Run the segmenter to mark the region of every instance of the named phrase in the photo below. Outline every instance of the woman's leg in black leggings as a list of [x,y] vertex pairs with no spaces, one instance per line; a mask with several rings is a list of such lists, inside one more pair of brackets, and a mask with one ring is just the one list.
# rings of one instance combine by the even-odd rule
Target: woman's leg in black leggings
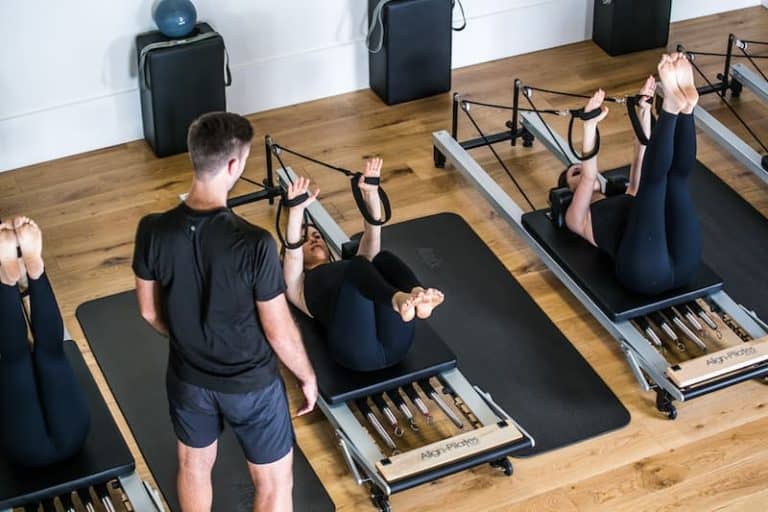
[[34,361],[37,372],[38,388],[41,402],[47,421],[50,436],[61,457],[72,455],[81,448],[87,436],[90,423],[90,417],[88,406],[77,379],[70,366],[63,347],[63,324],[58,305],[46,274],[44,273],[37,279],[29,279],[29,288],[31,317],[30,322],[34,340]]
[[678,116],[663,111],[653,132],[645,154],[638,191],[634,199],[625,230],[617,253],[616,270],[618,279],[625,287],[638,293],[655,294],[668,290],[673,286],[674,276],[667,243],[666,216],[665,210],[668,174],[673,160],[675,133]]
[[373,371],[393,365],[400,361],[410,347],[413,339],[414,322],[405,322],[393,309],[391,299],[397,289],[387,282],[368,260],[356,257],[349,262],[336,304],[334,316],[328,329],[328,337],[329,347],[337,362],[350,369],[358,371]]
[[372,261],[373,265],[377,268],[381,275],[393,286],[399,290],[405,292],[410,293],[413,288],[422,286],[419,280],[407,264],[394,254],[388,251],[382,250]]
[[666,210],[667,240],[674,272],[674,287],[679,287],[687,283],[699,267],[702,248],[701,236],[698,218],[689,190],[689,177],[696,165],[696,133],[693,115],[681,113],[678,119],[675,136],[674,159],[668,176]]
[[0,355],[0,440],[7,455],[16,463],[27,465],[40,465],[47,462],[55,449],[49,439],[45,417],[41,408],[35,376],[35,371],[27,338],[27,327],[22,308],[21,298],[17,287],[0,284]]

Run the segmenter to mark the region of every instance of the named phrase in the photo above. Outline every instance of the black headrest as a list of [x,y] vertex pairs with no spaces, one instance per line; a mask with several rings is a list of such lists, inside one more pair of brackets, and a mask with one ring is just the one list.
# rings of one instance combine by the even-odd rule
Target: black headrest
[[549,191],[549,198],[551,218],[556,227],[561,228],[565,227],[565,214],[573,198],[573,192],[567,187],[561,187],[557,188],[554,188]]

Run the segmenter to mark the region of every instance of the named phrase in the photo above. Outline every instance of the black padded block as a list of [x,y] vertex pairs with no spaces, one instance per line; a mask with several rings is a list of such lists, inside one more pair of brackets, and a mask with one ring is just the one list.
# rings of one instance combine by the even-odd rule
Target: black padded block
[[[169,417],[165,384],[165,376],[168,353],[168,341],[152,330],[140,317],[134,291],[130,291],[81,304],[76,314],[101,369],[133,434],[154,478],[172,511],[179,511],[176,487],[176,440]],[[248,472],[246,460],[231,430],[226,429],[219,440],[217,459],[213,474],[214,512],[251,512],[254,491]],[[329,512],[336,509],[333,503],[300,449],[294,446],[294,505],[296,511]]]
[[319,324],[294,308],[294,316],[299,324],[307,351],[317,376],[319,389],[325,400],[331,404],[341,403],[393,389],[422,378],[427,378],[456,367],[456,359],[454,354],[427,323],[421,322],[417,324],[412,348],[404,360],[395,366],[372,372],[356,372],[343,367],[334,361],[327,350],[324,334]]
[[130,474],[134,469],[134,460],[115,423],[103,398],[98,389],[76,344],[67,340],[64,344],[66,354],[82,388],[88,402],[91,414],[91,429],[87,440],[81,452],[69,459],[48,467],[30,470],[12,467],[0,451],[0,510],[36,503],[46,498],[63,494],[95,484],[104,483],[117,477]]
[[385,227],[383,231],[383,246],[404,260],[425,285],[440,288],[446,295],[446,302],[435,310],[428,323],[456,355],[459,369],[471,383],[490,393],[495,401],[530,433],[536,442],[535,448],[514,454],[532,455],[569,445],[625,426],[630,418],[629,413],[603,381],[463,219],[455,214],[444,213]]
[[651,296],[634,293],[624,288],[615,277],[614,263],[610,257],[564,227],[559,229],[550,219],[547,210],[541,210],[522,215],[522,224],[558,263],[590,297],[606,315],[614,321],[623,321],[665,308],[690,301],[694,299],[722,289],[723,284],[720,278],[705,264],[701,265],[696,276],[688,286]]
[[[698,161],[698,166],[690,176],[691,193],[700,219],[703,241],[703,259],[723,280],[726,292],[737,302],[753,310],[763,319],[768,319],[768,251],[768,220],[764,216],[704,165]],[[628,175],[630,167],[626,166],[604,173]]]

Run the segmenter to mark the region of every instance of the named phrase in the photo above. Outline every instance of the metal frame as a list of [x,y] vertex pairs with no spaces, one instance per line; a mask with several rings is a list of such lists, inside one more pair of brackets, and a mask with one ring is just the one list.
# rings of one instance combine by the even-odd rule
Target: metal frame
[[[456,123],[454,123],[453,136],[444,130],[433,133],[435,164],[440,168],[447,160],[462,173],[537,254],[547,266],[569,290],[617,341],[625,355],[632,371],[644,391],[656,390],[657,396],[657,408],[672,418],[676,417],[676,410],[670,400],[685,401],[751,378],[768,375],[768,363],[714,380],[696,387],[685,389],[679,387],[666,376],[665,371],[671,365],[651,345],[630,321],[612,321],[522,224],[523,211],[488,174],[467,151],[467,147],[478,147],[474,140],[465,143],[456,140]],[[506,124],[515,135],[508,138],[523,137],[528,147],[535,137],[566,164],[573,163],[554,149],[557,145],[536,115],[526,112],[520,112],[521,126],[517,128],[515,120]],[[768,333],[756,320],[721,290],[705,298],[731,317],[752,337],[758,338]],[[456,94],[454,108],[455,113],[460,97]],[[516,81],[516,95],[519,88],[519,81]],[[555,137],[562,143],[562,139],[555,133]]]
[[731,80],[737,82],[753,92],[764,102],[768,102],[768,84],[758,73],[741,63],[736,63],[730,67]]
[[[321,395],[318,399],[318,406],[335,430],[342,454],[356,482],[360,485],[369,483],[379,490],[386,498],[392,494],[474,466],[494,461],[520,449],[534,446],[534,442],[532,437],[491,399],[490,395],[472,386],[460,371],[456,368],[439,373],[436,377],[442,380],[459,396],[482,424],[487,425],[503,420],[509,421],[524,435],[521,440],[504,449],[502,453],[479,454],[445,466],[436,468],[393,482],[386,481],[377,471],[375,463],[387,457],[373,441],[367,430],[362,426],[346,403],[330,404]],[[318,200],[308,206],[308,212],[332,251],[340,256],[343,244],[350,240]],[[298,176],[288,167],[276,170],[280,185],[284,186]]]

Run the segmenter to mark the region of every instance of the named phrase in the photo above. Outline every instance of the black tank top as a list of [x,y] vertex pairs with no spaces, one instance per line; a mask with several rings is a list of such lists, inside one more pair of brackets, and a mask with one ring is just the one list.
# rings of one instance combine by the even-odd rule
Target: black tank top
[[634,197],[626,194],[604,198],[591,204],[590,209],[593,235],[596,243],[599,248],[615,258],[619,246],[621,242]]
[[337,261],[318,266],[306,272],[304,282],[304,294],[307,307],[311,315],[322,325],[327,328],[333,318],[339,293],[343,282],[347,261]]

